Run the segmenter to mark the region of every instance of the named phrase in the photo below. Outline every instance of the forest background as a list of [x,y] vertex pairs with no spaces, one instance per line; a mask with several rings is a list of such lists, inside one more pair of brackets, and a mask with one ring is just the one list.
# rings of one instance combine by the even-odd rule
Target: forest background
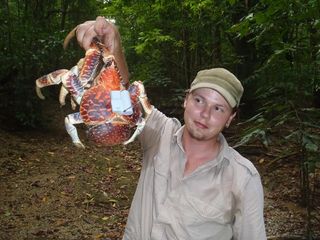
[[[143,80],[153,104],[167,114],[181,119],[184,93],[197,72],[202,69],[214,67],[225,67],[234,73],[243,83],[245,90],[238,119],[236,136],[232,136],[235,147],[249,151],[249,146],[258,146],[263,150],[277,149],[271,160],[263,163],[270,167],[270,172],[278,164],[285,164],[293,160],[299,170],[298,176],[299,204],[306,209],[306,226],[305,237],[312,240],[316,226],[319,226],[320,198],[319,184],[320,100],[320,2],[316,0],[204,0],[200,1],[190,0],[179,1],[165,0],[152,1],[102,0],[2,0],[0,8],[0,47],[1,51],[0,66],[0,121],[2,129],[28,130],[45,128],[47,119],[33,89],[36,78],[59,68],[71,68],[85,54],[74,40],[66,51],[62,47],[63,40],[69,31],[82,22],[95,19],[98,14],[114,21],[121,34],[124,49],[131,75],[131,81]],[[44,91],[47,97],[56,99],[58,87]]]

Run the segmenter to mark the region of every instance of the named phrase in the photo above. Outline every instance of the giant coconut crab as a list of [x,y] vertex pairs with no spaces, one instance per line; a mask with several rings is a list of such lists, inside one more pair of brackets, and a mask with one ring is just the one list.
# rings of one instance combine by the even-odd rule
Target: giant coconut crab
[[[36,79],[36,91],[38,96],[42,99],[44,99],[40,89],[47,86],[54,85],[62,83],[59,99],[61,105],[65,105],[65,98],[69,92],[71,96],[71,104],[74,109],[79,104],[79,111],[65,116],[65,127],[73,142],[78,148],[84,148],[84,144],[80,141],[75,124],[84,123],[87,127],[87,135],[90,141],[100,146],[109,146],[123,143],[124,144],[132,142],[143,129],[146,117],[150,114],[151,108],[146,96],[143,84],[139,80],[128,86],[122,79],[114,57],[104,45],[96,38],[94,38],[84,57],[75,66],[70,69],[60,69]],[[65,46],[67,45],[65,40]]]

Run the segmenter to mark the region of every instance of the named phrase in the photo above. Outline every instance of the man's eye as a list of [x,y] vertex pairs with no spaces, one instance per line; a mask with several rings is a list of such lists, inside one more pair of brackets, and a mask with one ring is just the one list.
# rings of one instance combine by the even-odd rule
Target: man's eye
[[196,103],[202,103],[203,102],[201,98],[197,97],[194,98],[194,99]]
[[224,109],[223,108],[219,106],[215,106],[215,111],[222,112],[224,112]]

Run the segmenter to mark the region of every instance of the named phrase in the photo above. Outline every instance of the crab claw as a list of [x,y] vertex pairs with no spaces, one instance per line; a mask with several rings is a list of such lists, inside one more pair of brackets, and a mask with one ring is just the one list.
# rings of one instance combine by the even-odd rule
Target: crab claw
[[61,106],[64,106],[65,104],[65,99],[68,93],[69,93],[67,89],[63,86],[61,86],[59,97],[59,101]]
[[132,84],[138,87],[139,91],[139,100],[145,113],[145,114],[144,118],[147,119],[151,113],[153,108],[149,101],[148,102],[148,98],[146,94],[145,88],[142,82],[143,81],[136,81]]
[[42,94],[41,89],[40,87],[36,86],[36,93],[39,98],[43,100],[45,99],[44,95]]
[[78,148],[82,148],[84,149],[85,147],[80,140],[79,136],[78,135],[76,127],[75,128],[74,124],[78,124],[83,123],[83,121],[79,112],[75,113],[73,113],[68,115],[65,119],[65,126],[66,130],[72,139],[73,144]]
[[75,110],[77,106],[77,104],[73,98],[70,99],[71,107],[74,111]]
[[63,48],[66,49],[69,43],[74,36],[75,38],[77,28],[79,27],[77,26],[69,32],[65,39],[63,44]]
[[145,126],[146,120],[144,118],[140,118],[136,125],[137,125],[137,127],[134,133],[133,134],[127,141],[123,142],[123,145],[126,145],[134,141],[138,135],[140,135]]
[[85,146],[81,143],[83,142],[73,142],[74,145],[78,148],[85,149]]
[[39,98],[41,99],[45,99],[45,98],[41,91],[41,88],[46,87],[52,85],[57,85],[61,83],[62,79],[62,77],[70,70],[64,69],[60,69],[46,75],[44,75],[36,80],[36,92]]

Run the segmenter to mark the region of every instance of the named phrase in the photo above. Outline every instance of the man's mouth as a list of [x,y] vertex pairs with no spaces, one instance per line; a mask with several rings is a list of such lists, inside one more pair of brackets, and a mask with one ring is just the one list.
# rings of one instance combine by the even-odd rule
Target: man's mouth
[[195,120],[195,125],[199,128],[203,129],[207,129],[208,128],[207,125],[204,124],[200,122],[196,121]]

